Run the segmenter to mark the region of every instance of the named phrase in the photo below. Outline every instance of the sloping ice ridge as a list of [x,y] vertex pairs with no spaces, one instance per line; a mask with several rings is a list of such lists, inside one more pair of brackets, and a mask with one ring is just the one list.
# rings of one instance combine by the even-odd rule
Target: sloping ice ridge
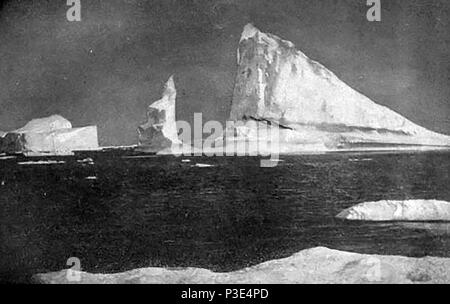
[[161,268],[144,268],[116,274],[95,274],[70,270],[44,274],[37,274],[33,278],[37,283],[50,284],[381,284],[418,284],[423,283],[448,284],[450,280],[450,259],[429,257],[419,259],[396,256],[364,255],[333,250],[326,248],[320,247],[302,251],[287,258],[269,261],[255,266],[232,272],[220,273],[198,268],[175,269]]
[[247,140],[261,140],[258,130],[262,127],[276,128],[279,133],[280,151],[291,152],[307,150],[320,150],[396,148],[407,146],[450,147],[450,137],[430,131],[414,123],[386,107],[379,105],[346,84],[324,66],[312,60],[296,48],[293,43],[282,39],[274,35],[263,33],[249,23],[243,30],[238,51],[238,69],[230,119],[234,121],[244,121],[245,125],[233,130]]

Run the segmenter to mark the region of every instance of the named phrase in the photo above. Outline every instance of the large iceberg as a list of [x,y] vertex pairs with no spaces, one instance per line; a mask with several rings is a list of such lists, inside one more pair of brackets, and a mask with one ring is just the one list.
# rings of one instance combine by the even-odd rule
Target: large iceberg
[[[312,60],[295,48],[294,44],[271,34],[263,33],[250,24],[244,27],[238,51],[238,70],[232,104],[231,121],[242,121],[246,124],[236,131],[242,134],[258,134],[257,130],[264,125],[279,131],[280,152],[294,152],[306,150],[326,150],[397,147],[404,146],[426,146],[441,147],[450,146],[450,137],[433,132],[417,125],[395,112],[374,102],[365,96],[351,88],[321,64]],[[255,131],[255,124],[247,125],[248,121],[257,122]]]
[[46,118],[35,119],[31,121],[22,128],[9,132],[0,138],[0,152],[5,153],[23,153],[27,155],[41,154],[60,155],[69,155],[76,151],[98,150],[99,146],[98,141],[97,126],[92,126],[77,128],[72,128],[72,124],[66,119],[58,115],[54,115]]

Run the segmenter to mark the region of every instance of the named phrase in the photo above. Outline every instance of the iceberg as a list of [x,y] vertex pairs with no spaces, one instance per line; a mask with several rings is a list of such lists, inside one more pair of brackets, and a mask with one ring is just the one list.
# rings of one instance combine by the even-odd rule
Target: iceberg
[[98,150],[97,126],[89,126],[87,127],[56,130],[51,132],[37,133],[25,133],[26,150],[32,152],[40,152],[61,155],[71,154],[75,151],[81,151]]
[[139,146],[138,150],[146,152],[153,152],[157,153],[165,150],[169,150],[182,144],[178,138],[178,131],[176,121],[176,99],[177,93],[173,77],[171,75],[165,86],[161,99],[155,102],[148,107],[147,114],[147,122],[138,128]]
[[408,200],[406,201],[383,201],[363,203],[347,209],[338,214],[337,218],[356,221],[450,221],[450,203],[445,201],[429,200]]
[[19,162],[16,164],[25,166],[40,165],[52,165],[63,164],[67,163],[64,161],[60,161],[51,160],[47,161],[35,161],[23,162]]
[[[274,35],[262,32],[249,23],[244,27],[238,50],[238,70],[233,97],[230,121],[244,121],[246,125],[242,127],[240,133],[257,134],[259,129],[266,125],[279,131],[280,152],[295,152],[307,150],[329,150],[393,148],[425,146],[438,147],[450,147],[450,137],[433,132],[415,124],[401,115],[384,106],[379,105],[343,82],[333,73],[319,63],[312,60],[296,48],[292,42],[284,40]],[[258,122],[253,124],[247,126],[247,122]]]
[[83,151],[96,150],[99,148],[98,141],[97,126],[92,126],[77,128],[72,128],[72,124],[66,119],[58,115],[54,115],[46,118],[35,119],[31,121],[22,128],[10,132],[0,138],[0,151],[4,153],[22,153],[28,155],[70,155],[75,151]]

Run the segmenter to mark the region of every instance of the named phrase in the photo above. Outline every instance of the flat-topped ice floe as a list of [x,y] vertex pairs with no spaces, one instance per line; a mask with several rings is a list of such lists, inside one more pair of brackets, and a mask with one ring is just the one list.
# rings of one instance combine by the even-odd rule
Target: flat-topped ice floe
[[450,203],[445,201],[429,200],[418,200],[392,201],[387,200],[383,201],[362,203],[343,211],[336,217],[347,220],[370,221],[450,221]]
[[35,161],[19,162],[16,164],[25,166],[42,165],[52,165],[63,164],[67,163],[64,161],[60,161],[51,160],[47,161]]
[[95,150],[99,148],[98,141],[97,126],[90,126],[79,128],[73,128],[71,123],[66,119],[58,115],[54,115],[49,117],[36,119],[29,122],[24,127],[10,132],[0,137],[0,152],[9,153],[21,153],[30,156],[37,155],[71,155],[74,151]]
[[[315,248],[302,251],[288,258],[270,261],[256,266],[233,272],[225,273],[216,273],[206,269],[193,268],[179,269],[153,268],[138,269],[118,274],[93,274],[69,270],[53,273],[35,275],[34,280],[39,283],[50,284],[346,284],[377,283],[386,284],[435,283],[450,283],[450,259],[429,257],[420,259],[395,256],[364,255],[321,248]],[[79,277],[79,280],[70,279]]]
[[213,165],[207,164],[202,164],[198,163],[198,164],[192,166],[192,167],[203,168],[207,168],[214,167]]

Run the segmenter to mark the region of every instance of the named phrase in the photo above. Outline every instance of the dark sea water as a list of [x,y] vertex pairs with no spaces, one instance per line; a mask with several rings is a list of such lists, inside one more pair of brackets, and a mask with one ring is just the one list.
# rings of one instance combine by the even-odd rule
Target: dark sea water
[[[103,153],[64,158],[52,158],[66,163],[49,165],[19,165],[20,159],[1,160],[0,168],[0,282],[26,282],[32,274],[63,270],[69,257],[78,257],[81,261],[83,270],[96,273],[111,273],[152,266],[177,267],[201,267],[216,271],[232,271],[273,259],[287,257],[304,249],[319,246],[360,253],[398,255],[414,257],[433,256],[450,257],[450,228],[449,224],[348,222],[334,218],[341,210],[362,202],[386,199],[436,199],[450,201],[450,152],[429,153],[375,154],[342,154],[280,157],[284,161],[274,168],[260,168],[258,158],[220,158],[128,157],[119,154]],[[89,156],[94,160],[94,164],[76,162]],[[196,167],[195,164],[209,164],[213,167]]]

